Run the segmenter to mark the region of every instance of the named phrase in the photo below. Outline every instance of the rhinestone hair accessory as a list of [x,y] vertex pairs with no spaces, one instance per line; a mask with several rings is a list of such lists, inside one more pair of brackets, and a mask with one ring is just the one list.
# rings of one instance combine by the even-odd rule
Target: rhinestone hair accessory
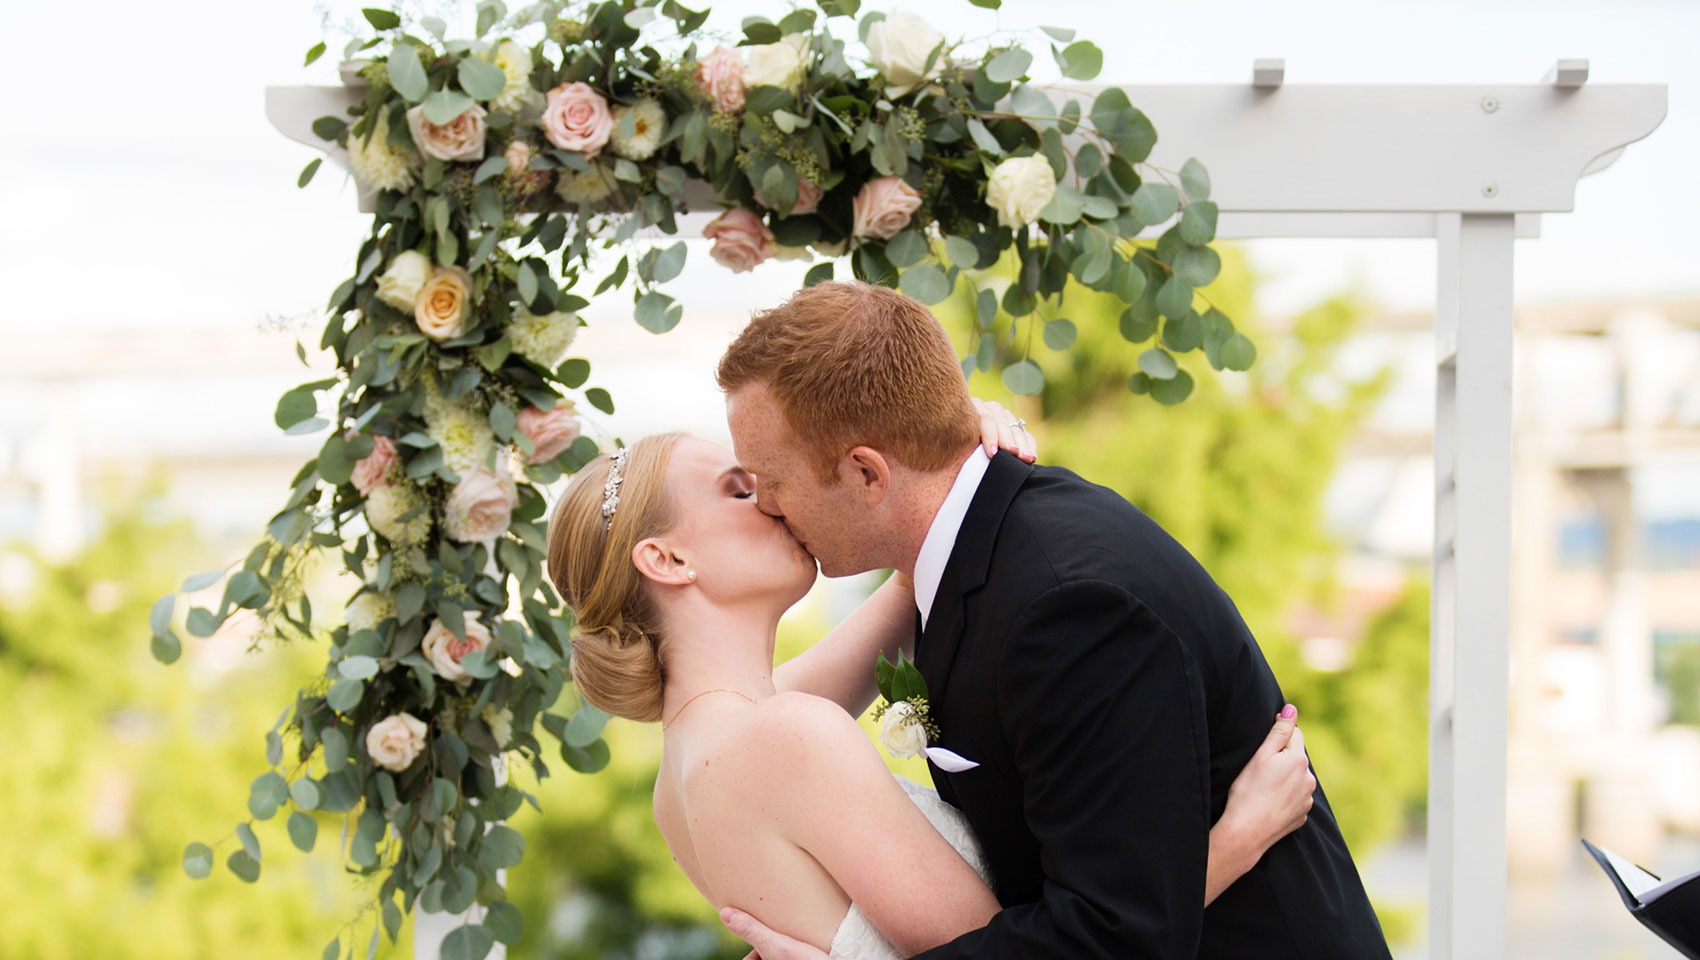
[[619,493],[624,479],[622,472],[630,452],[630,447],[620,447],[613,455],[613,466],[605,482],[602,512],[605,522],[605,531],[611,530],[612,520],[619,503]]

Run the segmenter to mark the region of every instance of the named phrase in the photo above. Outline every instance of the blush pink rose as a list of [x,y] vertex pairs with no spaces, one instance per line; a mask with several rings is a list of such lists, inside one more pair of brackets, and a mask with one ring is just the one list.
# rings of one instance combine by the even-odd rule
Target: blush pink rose
[[907,226],[913,214],[921,206],[921,195],[900,177],[888,176],[870,181],[863,185],[853,201],[853,233],[858,236],[888,240]]
[[507,530],[517,498],[515,481],[504,472],[499,474],[481,466],[464,472],[446,501],[444,508],[444,532],[451,539],[462,542],[485,541],[496,538]]
[[515,429],[524,434],[532,441],[535,451],[529,458],[529,463],[538,464],[551,461],[574,442],[580,434],[581,427],[570,402],[563,400],[555,408],[547,410],[529,405],[516,416]]
[[389,485],[393,480],[391,469],[396,462],[397,450],[392,440],[386,436],[379,435],[374,437],[372,452],[357,462],[351,474],[351,481],[363,496],[369,495],[373,489],[379,486]]
[[743,108],[745,101],[744,66],[742,56],[737,50],[719,47],[710,55],[698,61],[695,76],[699,89],[714,103],[716,111],[722,113],[737,112]]
[[791,215],[804,215],[816,212],[824,192],[814,183],[805,179],[799,179],[797,186],[797,200],[791,211]]
[[473,678],[461,665],[465,657],[475,651],[489,648],[492,642],[491,633],[480,623],[471,619],[464,621],[465,639],[457,638],[451,630],[439,620],[434,620],[421,641],[421,651],[436,673],[445,679],[463,686],[469,684]]
[[746,272],[772,255],[775,249],[774,237],[757,213],[742,207],[728,210],[704,227],[703,236],[715,241],[710,253],[714,260],[736,272]]
[[576,81],[561,84],[548,92],[541,120],[541,126],[550,142],[561,149],[577,151],[588,157],[596,156],[612,134],[614,123],[606,99],[589,85]]
[[406,111],[406,117],[412,137],[423,154],[446,161],[481,160],[485,152],[485,109],[475,103],[445,125],[434,124],[425,117],[423,105],[416,105]]

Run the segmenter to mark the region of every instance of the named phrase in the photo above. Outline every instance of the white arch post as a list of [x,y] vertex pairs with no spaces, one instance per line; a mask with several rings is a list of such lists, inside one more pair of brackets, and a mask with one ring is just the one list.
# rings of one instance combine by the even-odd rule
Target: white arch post
[[[1435,531],[1431,644],[1429,851],[1429,956],[1437,960],[1498,960],[1505,955],[1508,690],[1512,412],[1513,240],[1539,237],[1539,215],[1571,211],[1578,178],[1605,169],[1631,144],[1649,135],[1666,116],[1667,86],[1589,84],[1587,60],[1560,60],[1539,84],[1285,85],[1282,60],[1258,60],[1250,84],[1146,85],[1123,87],[1161,133],[1150,162],[1172,170],[1195,156],[1209,169],[1219,210],[1218,237],[1434,238],[1439,243],[1436,322]],[[284,134],[345,162],[339,149],[314,137],[310,121],[357,101],[348,90],[331,87],[271,87],[266,92],[267,115]],[[1051,89],[1054,100],[1102,88]],[[416,956],[436,958],[423,941]]]

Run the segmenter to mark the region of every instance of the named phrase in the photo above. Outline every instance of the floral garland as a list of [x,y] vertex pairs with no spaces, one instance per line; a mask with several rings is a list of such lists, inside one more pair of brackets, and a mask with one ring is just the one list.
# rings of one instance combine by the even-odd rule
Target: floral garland
[[[848,255],[854,275],[938,304],[966,284],[977,321],[964,372],[1002,368],[1012,392],[1039,394],[1044,375],[1015,341],[1021,327],[1057,350],[1073,344],[1074,324],[1046,314],[1069,278],[1124,300],[1121,333],[1145,349],[1129,388],[1173,404],[1192,389],[1171,353],[1202,349],[1215,368],[1246,369],[1255,350],[1219,309],[1195,310],[1195,292],[1218,272],[1208,174],[1195,159],[1173,175],[1145,164],[1157,131],[1118,88],[1060,105],[1025,81],[1034,56],[1017,43],[966,54],[918,16],[859,11],[859,0],[825,0],[775,21],[751,16],[737,45],[700,53],[694,40],[707,16],[670,0],[545,1],[511,17],[498,0],[483,0],[474,41],[446,40],[443,22],[375,8],[362,11],[374,35],[350,42],[347,58],[382,46],[381,56],[349,61],[362,99],[343,116],[319,117],[314,132],[343,150],[358,184],[376,193],[376,214],[351,276],[331,295],[321,346],[335,352],[338,374],[287,391],[274,419],[289,434],[331,431],[240,570],[190,576],[184,595],[225,583],[217,610],[189,605],[183,628],[206,638],[242,609],[280,639],[315,636],[300,571],[314,552],[334,546],[361,583],[332,632],[326,675],[304,689],[267,736],[268,771],[253,782],[248,810],[263,821],[292,805],[286,830],[300,849],[315,845],[315,811],[344,814],[353,872],[383,877],[376,903],[392,941],[413,904],[457,914],[484,902],[487,915],[450,933],[444,955],[477,957],[518,937],[522,920],[495,878],[523,855],[523,838],[500,822],[534,797],[498,776],[512,750],[547,777],[540,722],[572,769],[592,773],[608,763],[603,714],[574,696],[570,713],[551,712],[566,686],[571,617],[544,581],[546,486],[598,456],[577,404],[612,414],[612,397],[589,383],[590,362],[569,356],[594,252],[628,246],[640,228],[672,233],[689,183],[705,183],[728,208],[704,229],[715,261],[741,272],[771,258],[827,258],[807,271],[809,285],[834,276],[833,258]],[[684,307],[658,288],[683,270],[685,244],[625,253],[588,296],[631,284],[636,322],[659,334],[679,323]],[[1065,78],[1090,80],[1103,54],[1067,29],[1044,28]],[[262,852],[251,821],[237,825],[226,865],[245,882],[258,879]],[[151,619],[155,657],[178,659],[175,592],[159,599]],[[868,53],[866,70],[828,24],[849,17]],[[210,875],[213,848],[193,842],[183,856],[191,877]],[[1010,250],[1017,266],[1001,297],[985,280]],[[1132,239],[1180,213],[1153,246]]]

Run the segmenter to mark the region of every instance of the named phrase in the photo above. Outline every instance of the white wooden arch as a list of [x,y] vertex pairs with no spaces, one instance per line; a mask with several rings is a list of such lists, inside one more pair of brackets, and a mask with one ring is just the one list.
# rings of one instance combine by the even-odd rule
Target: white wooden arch
[[[1512,458],[1513,240],[1538,237],[1540,215],[1573,211],[1576,180],[1609,167],[1629,144],[1648,136],[1666,117],[1667,85],[1589,85],[1587,60],[1560,60],[1541,82],[1432,85],[1285,84],[1283,60],[1256,60],[1251,84],[1136,85],[1123,88],[1161,134],[1149,161],[1172,170],[1195,156],[1210,170],[1222,237],[1434,238],[1439,244],[1436,319],[1435,515],[1431,644],[1428,858],[1429,866],[1429,954],[1434,960],[1499,959],[1506,953],[1506,791]],[[266,93],[266,114],[281,132],[346,164],[340,149],[310,132],[313,118],[343,112],[358,96],[338,87],[270,87]],[[459,918],[416,925],[416,957],[435,959],[437,941]],[[1057,89],[1056,98],[1094,88]]]

